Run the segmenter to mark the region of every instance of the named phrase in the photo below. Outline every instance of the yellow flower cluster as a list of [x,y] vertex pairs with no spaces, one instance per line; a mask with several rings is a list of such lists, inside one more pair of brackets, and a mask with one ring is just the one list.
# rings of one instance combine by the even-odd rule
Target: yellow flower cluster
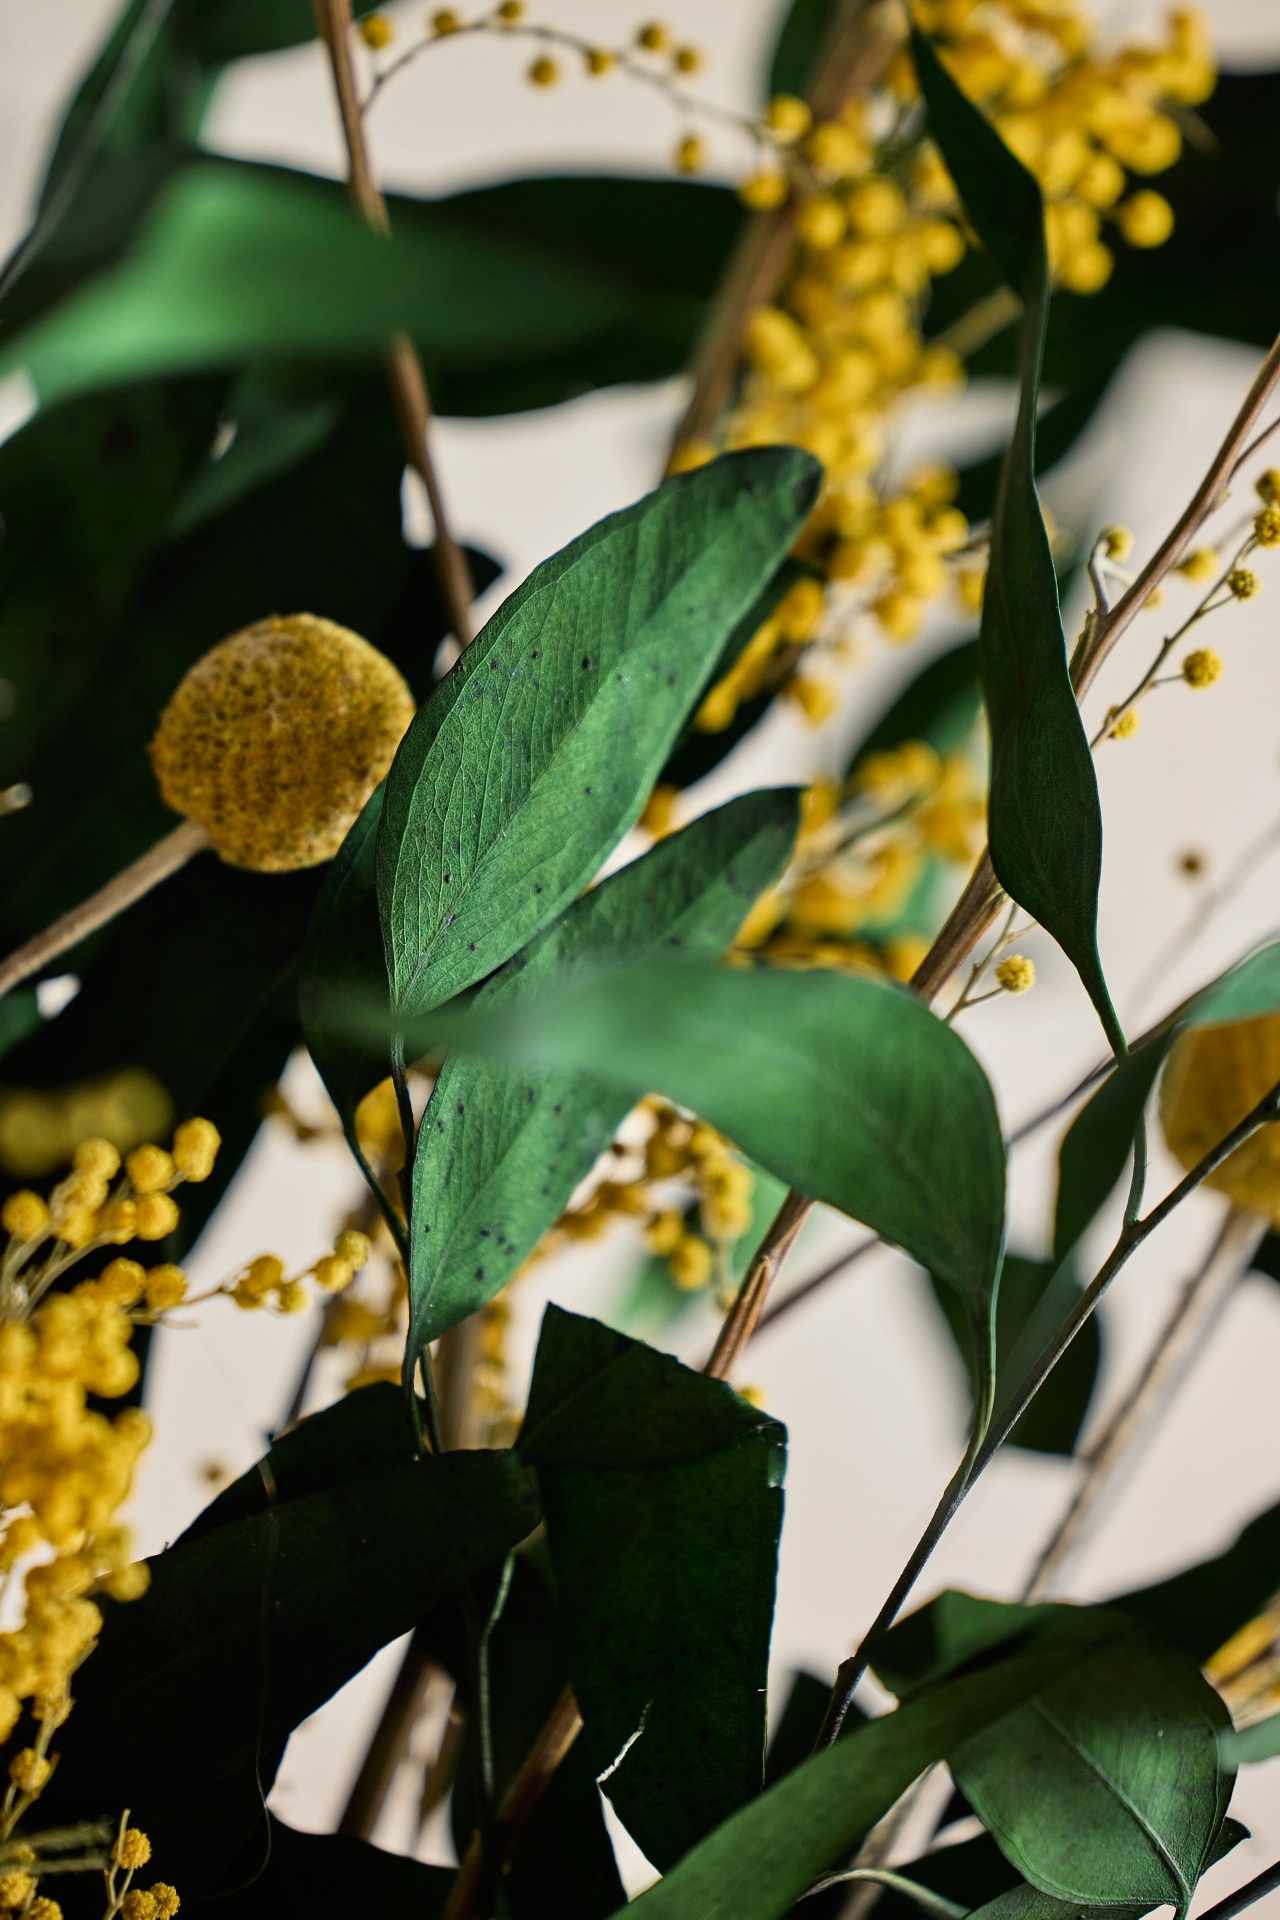
[[[621,1217],[642,1221],[649,1251],[664,1257],[675,1284],[684,1291],[699,1291],[716,1276],[718,1253],[725,1254],[751,1224],[754,1176],[719,1133],[658,1097],[649,1097],[638,1110],[650,1118],[651,1126],[635,1176],[627,1180],[603,1178],[582,1200],[565,1210],[539,1246],[538,1257],[563,1240],[595,1239]],[[658,1189],[676,1179],[691,1189],[701,1231],[690,1229],[685,1210],[665,1202]],[[617,1141],[611,1152],[620,1160],[631,1156],[631,1149]]]
[[[850,611],[871,610],[888,640],[907,641],[950,579],[970,612],[980,606],[984,567],[954,500],[955,478],[939,468],[906,488],[887,491],[875,477],[885,457],[885,423],[907,391],[955,386],[964,366],[946,340],[926,344],[921,326],[932,282],[963,259],[967,235],[950,177],[934,145],[911,139],[909,109],[917,94],[914,67],[905,51],[894,60],[883,87],[833,120],[813,126],[804,102],[785,96],[773,101],[762,129],[773,139],[778,166],[748,182],[741,195],[753,208],[771,207],[796,194],[796,252],[777,301],[752,313],[745,333],[740,395],[713,441],[694,441],[676,449],[673,471],[696,467],[726,448],[789,442],[811,451],[825,466],[828,484],[795,551],[833,585]],[[1171,112],[1205,100],[1216,81],[1205,23],[1192,11],[1172,14],[1163,46],[1101,54],[1076,0],[924,0],[917,13],[961,87],[991,115],[1007,142],[1038,178],[1046,196],[1047,241],[1055,282],[1076,293],[1094,292],[1108,279],[1114,258],[1100,236],[1105,220],[1133,247],[1159,246],[1172,230],[1172,212],[1161,196],[1145,186],[1125,197],[1130,177],[1159,174],[1178,158],[1182,136]],[[704,703],[698,725],[708,732],[728,727],[741,700],[784,679],[796,657],[775,668],[785,646],[776,629],[766,631]],[[989,297],[953,331],[977,344],[1016,317],[1017,303],[1004,291]],[[797,689],[813,718],[825,718],[833,702]]]
[[77,1147],[90,1138],[105,1138],[121,1153],[167,1132],[173,1120],[172,1102],[160,1082],[144,1068],[124,1068],[106,1077],[53,1089],[8,1088],[0,1092],[0,1168],[19,1179],[39,1179],[70,1162]]
[[368,1264],[372,1250],[370,1239],[363,1232],[347,1229],[338,1234],[331,1252],[319,1258],[299,1275],[288,1277],[284,1262],[276,1255],[261,1255],[246,1263],[236,1274],[196,1302],[223,1294],[244,1311],[256,1311],[267,1305],[287,1316],[304,1310],[310,1301],[303,1281],[310,1276],[323,1293],[338,1294],[348,1287],[355,1274]]
[[980,771],[962,750],[940,755],[924,741],[911,740],[866,757],[843,787],[828,779],[806,792],[796,858],[782,881],[755,905],[738,934],[733,953],[743,960],[754,954],[772,964],[792,967],[877,968],[904,980],[913,973],[929,943],[921,936],[899,934],[875,945],[861,933],[898,917],[933,859],[970,865],[980,849],[985,825],[985,797]]
[[88,1250],[137,1238],[155,1240],[171,1232],[179,1217],[170,1189],[209,1177],[220,1142],[208,1121],[190,1120],[176,1129],[171,1152],[150,1144],[139,1145],[122,1164],[117,1149],[104,1139],[86,1140],[77,1147],[71,1171],[47,1199],[29,1189],[10,1195],[0,1214],[9,1241],[0,1262],[0,1575],[23,1581],[26,1611],[21,1626],[0,1636],[0,1739],[13,1732],[24,1700],[31,1700],[40,1726],[39,1766],[48,1739],[67,1711],[69,1678],[92,1646],[102,1621],[89,1595],[98,1590],[124,1600],[145,1590],[145,1570],[129,1563],[127,1534],[113,1520],[128,1493],[136,1462],[151,1434],[143,1413],[128,1408],[113,1421],[88,1407],[88,1396],[116,1398],[135,1385],[139,1367],[130,1347],[134,1305],[145,1297],[152,1314],[167,1304],[176,1268],[157,1267],[148,1275],[138,1263],[118,1257],[99,1276],[61,1292],[50,1292],[54,1280]]
[[1246,1726],[1275,1712],[1280,1705],[1280,1604],[1273,1604],[1240,1629],[1205,1663],[1205,1674],[1225,1701],[1237,1727]]
[[105,1920],[172,1920],[182,1905],[176,1889],[167,1883],[157,1882],[149,1889],[132,1888],[131,1883],[135,1872],[150,1861],[152,1850],[149,1837],[139,1829],[127,1827],[127,1812],[122,1818],[119,1834],[112,1849],[104,1876],[107,1898]]

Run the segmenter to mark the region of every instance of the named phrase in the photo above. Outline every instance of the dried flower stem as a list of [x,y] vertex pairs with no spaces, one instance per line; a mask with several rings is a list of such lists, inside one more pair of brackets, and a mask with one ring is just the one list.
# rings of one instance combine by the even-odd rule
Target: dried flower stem
[[441,1920],[473,1920],[481,1887],[482,1869],[486,1863],[491,1871],[500,1871],[510,1855],[517,1838],[584,1724],[571,1687],[565,1686],[537,1740],[498,1807],[486,1848],[478,1831],[473,1836],[452,1888]]
[[[447,618],[454,635],[465,648],[473,638],[470,609],[475,594],[467,561],[449,528],[430,451],[431,413],[429,395],[420,359],[409,336],[397,332],[387,346],[388,379],[409,461],[425,483],[435,524],[433,559]],[[328,50],[349,165],[348,186],[352,202],[370,227],[385,236],[391,232],[385,201],[371,174],[351,53],[351,0],[312,0],[318,29]]]
[[204,827],[186,820],[113,878],[102,888],[0,962],[0,997],[119,915],[186,864],[196,854],[211,845]]
[[1246,1270],[1267,1228],[1267,1221],[1247,1209],[1232,1205],[1199,1270],[1185,1284],[1131,1388],[1103,1430],[1084,1452],[1085,1474],[1063,1518],[1038,1559],[1022,1598],[1036,1602],[1048,1596],[1069,1555],[1081,1544],[1087,1524],[1112,1477],[1169,1392],[1194,1350]]

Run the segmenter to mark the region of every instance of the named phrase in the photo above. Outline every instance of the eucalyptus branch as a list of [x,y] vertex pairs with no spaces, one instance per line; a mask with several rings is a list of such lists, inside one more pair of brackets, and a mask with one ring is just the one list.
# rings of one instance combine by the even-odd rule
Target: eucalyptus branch
[[[431,409],[428,391],[419,355],[408,335],[395,334],[386,349],[388,379],[409,462],[419,474],[427,490],[435,525],[433,561],[449,625],[460,644],[465,647],[473,637],[470,611],[475,592],[466,558],[450,531],[430,450]],[[385,201],[371,174],[351,53],[351,0],[312,0],[318,29],[328,51],[349,164],[348,187],[353,203],[371,229],[388,236],[390,230]]]
[[1280,1886],[1280,1861],[1277,1861],[1231,1895],[1209,1908],[1200,1916],[1200,1920],[1230,1920]]
[[1084,1451],[1085,1474],[1063,1517],[1037,1561],[1022,1597],[1028,1602],[1046,1598],[1069,1555],[1081,1544],[1088,1522],[1122,1461],[1131,1453],[1197,1345],[1240,1280],[1268,1227],[1264,1218],[1235,1205],[1228,1212],[1199,1270],[1186,1282],[1130,1390],[1099,1436]]
[[876,1642],[890,1626],[969,1490],[975,1484],[1131,1255],[1237,1148],[1280,1114],[1280,1086],[1278,1082],[1237,1126],[1191,1170],[1161,1202],[1142,1218],[1125,1222],[1112,1251],[1023,1381],[999,1410],[976,1446],[973,1440],[894,1587],[854,1654],[841,1664],[817,1745],[823,1747],[835,1741]]
[[486,1852],[490,1871],[498,1872],[510,1857],[515,1842],[584,1724],[571,1688],[565,1686],[540,1734],[498,1807],[493,1824],[491,1849],[482,1849],[480,1832],[474,1833],[452,1887],[441,1920],[472,1920],[478,1909]]

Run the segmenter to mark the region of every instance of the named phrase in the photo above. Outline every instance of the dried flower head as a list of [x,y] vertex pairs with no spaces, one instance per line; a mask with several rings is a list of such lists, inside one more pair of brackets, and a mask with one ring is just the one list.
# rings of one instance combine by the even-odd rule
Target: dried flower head
[[266,872],[313,866],[333,857],[372,791],[386,773],[415,709],[411,693],[394,665],[356,634],[323,618],[299,615],[261,621],[213,647],[185,676],[164,711],[150,751],[163,800],[176,811],[204,826],[218,855],[230,865]]

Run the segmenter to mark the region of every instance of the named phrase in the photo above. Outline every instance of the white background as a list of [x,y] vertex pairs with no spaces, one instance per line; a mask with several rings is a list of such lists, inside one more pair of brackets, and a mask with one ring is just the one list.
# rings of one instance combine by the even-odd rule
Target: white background
[[[870,1620],[957,1460],[964,1417],[963,1384],[918,1275],[885,1251],[861,1263],[753,1346],[738,1382],[759,1384],[789,1431],[791,1451],[774,1646],[778,1679],[798,1663],[829,1674]],[[1263,596],[1223,617],[1212,640],[1228,661],[1224,680],[1203,695],[1171,688],[1148,707],[1140,735],[1098,757],[1107,833],[1101,952],[1124,1018],[1156,1014],[1280,922],[1280,854],[1272,858],[1141,1009],[1133,1001],[1145,965],[1191,910],[1175,857],[1194,846],[1217,875],[1280,810],[1280,561],[1262,557]],[[1280,1497],[1280,1288],[1254,1277],[1235,1296],[1174,1409],[1121,1487],[1070,1577],[1069,1592],[1091,1599],[1154,1579],[1221,1548],[1248,1517]],[[674,132],[662,101],[616,77],[536,93],[520,80],[528,50],[480,40],[439,47],[401,79],[377,110],[374,153],[385,185],[429,192],[536,170],[663,171]],[[499,600],[542,556],[655,482],[684,389],[678,383],[619,390],[514,420],[442,423],[438,450],[454,530],[504,561]],[[1079,537],[1115,518],[1134,528],[1140,563],[1183,505],[1259,361],[1254,350],[1169,334],[1136,348],[1082,448],[1045,489],[1057,517]],[[140,1475],[132,1515],[144,1552],[173,1537],[208,1496],[206,1466],[246,1467],[281,1414],[312,1324],[241,1316],[218,1303],[192,1331],[161,1334],[147,1401],[159,1434]],[[0,240],[19,234],[57,113],[115,11],[115,0],[0,0]],[[191,1265],[201,1285],[266,1247],[304,1264],[319,1252],[358,1190],[343,1149],[300,1145],[268,1124]],[[1041,979],[1033,995],[977,1010],[964,1024],[1015,1126],[1097,1059],[1101,1035],[1069,967],[1043,935],[1030,938]],[[919,1588],[920,1599],[947,1583],[1012,1596],[1073,1484],[1072,1465],[1015,1452],[999,1458],[952,1528]],[[912,650],[869,644],[842,670],[843,711],[816,733],[787,711],[707,783],[696,804],[843,766],[848,742],[958,626],[941,614]],[[328,80],[311,47],[246,64],[226,82],[212,113],[209,143],[229,152],[341,172]],[[319,1830],[333,1825],[397,1659],[389,1648],[293,1739],[275,1796],[284,1817]],[[1132,1261],[1103,1310],[1106,1360],[1095,1417],[1119,1391],[1214,1230],[1222,1202],[1195,1200]],[[775,0],[678,0],[672,24],[710,54],[701,92],[751,110],[780,10]],[[518,1288],[510,1358],[515,1380],[525,1379],[544,1299],[606,1316],[638,1254],[625,1238],[542,1265]],[[1280,1760],[1243,1775],[1234,1808],[1256,1837],[1207,1878],[1203,1906],[1280,1853]],[[1271,0],[1218,0],[1211,8],[1226,66],[1280,64],[1280,11]],[[980,445],[1007,412],[1007,394],[981,390],[911,423],[911,447]],[[1052,1191],[1052,1139],[1018,1154],[1013,1191],[1013,1242],[1028,1252],[1042,1248]],[[544,16],[605,42],[628,37],[642,13],[615,0],[557,0]],[[1132,631],[1090,704],[1100,711],[1135,679],[1157,637],[1152,618]],[[830,1219],[813,1228],[793,1262],[796,1280],[861,1235]],[[408,1844],[407,1781],[376,1836],[386,1846]],[[713,1333],[709,1310],[684,1322],[679,1351],[698,1360]],[[1131,33],[1156,16],[1143,6],[1103,6],[1109,31]],[[391,8],[403,39],[416,34],[422,9]],[[730,178],[742,155],[722,142],[712,168]],[[1156,1182],[1170,1180],[1172,1165],[1157,1155]]]

